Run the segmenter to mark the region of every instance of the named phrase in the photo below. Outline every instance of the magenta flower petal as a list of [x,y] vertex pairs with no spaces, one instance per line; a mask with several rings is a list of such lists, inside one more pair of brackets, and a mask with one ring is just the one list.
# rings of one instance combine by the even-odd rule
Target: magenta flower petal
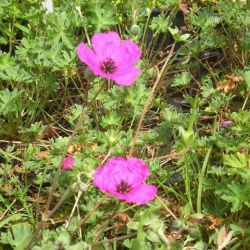
[[140,73],[140,69],[136,68],[135,65],[140,58],[141,54],[140,48],[131,40],[126,40],[122,41],[118,34],[115,32],[108,32],[106,33],[101,33],[95,34],[92,38],[92,42],[93,50],[83,43],[80,43],[77,48],[77,53],[81,61],[88,65],[94,74],[108,79],[114,80],[118,85],[127,86],[132,85]]
[[114,81],[118,83],[120,85],[124,86],[128,86],[132,85],[137,78],[140,74],[141,70],[137,68],[133,67],[131,67],[126,69],[126,73],[122,74],[113,74],[110,78]]
[[129,203],[135,203],[140,205],[148,203],[149,201],[153,199],[157,192],[157,188],[155,186],[146,184],[141,184],[132,190],[128,193],[126,195],[124,198],[125,201]]
[[121,43],[121,40],[119,36],[116,32],[109,32],[105,33],[98,33],[94,35],[93,36],[91,40],[95,53],[97,54],[100,59],[104,59],[108,57],[112,57],[115,51],[115,48],[119,47]]
[[65,170],[68,170],[72,168],[74,164],[74,159],[71,155],[67,155],[69,156],[65,157],[64,161],[62,163],[61,168]]
[[88,46],[83,43],[80,43],[77,48],[77,54],[81,61],[85,62],[88,66],[93,72],[94,74],[98,74],[99,73],[99,69],[98,67],[99,63],[98,59],[96,55]]
[[117,158],[113,158],[106,163],[103,167],[101,167],[95,171],[94,176],[93,182],[96,187],[105,192],[108,192],[113,194],[115,189],[114,187],[118,184],[121,179],[120,174],[121,172],[124,168],[124,163],[125,159],[119,157]]
[[[149,169],[145,162],[139,159],[135,158],[128,158],[127,160],[123,158],[117,157],[110,160],[103,166],[97,169],[94,175],[93,181],[94,185],[102,191],[110,194],[122,200],[139,204],[143,204],[152,199],[155,194],[153,190],[152,186],[144,184],[144,180],[145,181],[149,175]],[[135,190],[140,190],[142,196],[137,202],[136,198],[138,194]],[[142,190],[145,186],[145,196],[142,191]],[[132,195],[130,198],[130,194]]]
[[104,166],[97,169],[94,175],[94,184],[102,190],[106,192],[112,192],[115,186],[119,184],[121,180],[126,180],[130,186],[140,184],[146,180],[149,175],[149,171],[148,167],[145,162],[141,160],[136,158],[132,158],[132,157],[127,160],[123,158],[119,157],[114,157],[105,164]]
[[150,175],[148,166],[147,165],[143,160],[132,157],[131,157],[127,159],[126,162],[131,173],[133,173],[134,176],[137,176],[137,182],[140,183],[144,182],[149,176]]
[[140,59],[141,55],[141,51],[137,45],[131,40],[126,40],[122,42],[122,46],[126,52],[124,58],[126,55],[126,60],[128,64],[132,66],[132,65],[136,64],[139,59]]

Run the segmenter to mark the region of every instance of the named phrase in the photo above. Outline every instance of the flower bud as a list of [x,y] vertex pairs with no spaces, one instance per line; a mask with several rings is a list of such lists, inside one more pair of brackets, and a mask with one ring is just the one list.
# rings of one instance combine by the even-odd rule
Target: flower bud
[[84,183],[79,183],[79,190],[83,192],[86,192],[88,188],[88,185]]
[[174,229],[178,230],[185,227],[185,225],[184,221],[183,221],[179,219],[172,221],[171,225],[170,225],[172,229]]
[[61,168],[65,170],[68,170],[72,168],[74,164],[74,158],[70,155],[69,155],[66,157],[65,158],[62,163]]
[[71,186],[71,191],[74,192],[78,192],[78,186],[79,186],[78,182],[74,182]]
[[74,182],[71,187],[71,191],[73,192],[77,192],[76,193],[80,191],[82,192],[86,192],[89,186],[89,185],[86,184],[81,182],[80,183],[78,182]]
[[196,239],[200,238],[201,234],[199,230],[196,228],[193,227],[189,229],[189,234],[192,238]]
[[151,10],[150,8],[146,8],[146,15],[149,16],[150,16],[152,11]]
[[130,28],[130,30],[131,34],[135,36],[138,35],[141,31],[141,29],[139,25],[135,24],[133,24]]
[[152,78],[156,77],[157,74],[155,68],[151,67],[153,68],[148,69],[146,72],[149,77]]
[[221,127],[226,128],[230,127],[233,123],[231,120],[223,120],[225,121],[221,122]]

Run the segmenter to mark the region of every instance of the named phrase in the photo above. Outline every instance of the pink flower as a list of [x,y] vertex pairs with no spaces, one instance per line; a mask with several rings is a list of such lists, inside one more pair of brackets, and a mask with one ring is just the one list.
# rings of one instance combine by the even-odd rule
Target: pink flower
[[96,170],[94,174],[94,185],[102,191],[110,194],[116,197],[129,203],[144,204],[150,201],[155,196],[157,192],[157,188],[155,186],[146,184],[143,182],[149,177],[149,169],[145,162],[139,159],[135,158],[130,158],[126,159],[119,157],[115,158],[115,157],[110,160],[103,166]]
[[221,126],[224,128],[228,128],[229,127],[234,123],[230,120],[223,120],[225,121],[221,122]]
[[126,40],[122,41],[118,34],[115,32],[109,32],[105,33],[99,33],[95,34],[92,38],[92,44],[93,50],[89,48],[86,44],[80,43],[77,48],[77,53],[81,61],[88,65],[88,67],[92,70],[94,74],[115,81],[118,85],[127,86],[131,85],[136,79],[140,73],[140,69],[134,66],[140,58],[141,52],[137,45],[131,40]]
[[65,170],[68,170],[72,168],[74,164],[74,159],[71,155],[67,155],[69,156],[66,156],[62,163],[61,168]]

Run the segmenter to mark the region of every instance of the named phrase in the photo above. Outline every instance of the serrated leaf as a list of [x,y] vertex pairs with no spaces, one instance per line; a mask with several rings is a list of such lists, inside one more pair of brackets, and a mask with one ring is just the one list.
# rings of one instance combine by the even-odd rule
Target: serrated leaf
[[95,26],[95,30],[98,32],[103,30],[107,30],[110,27],[114,25],[118,24],[118,20],[115,7],[106,5],[104,6],[96,5],[91,7],[91,11],[92,15],[91,16],[91,20],[94,26]]
[[250,199],[249,195],[250,191],[250,187],[248,185],[240,184],[236,182],[232,182],[231,184],[228,184],[225,186],[218,187],[216,191],[215,192],[224,200],[230,203],[231,205],[231,212],[235,212],[239,210],[244,204],[248,206],[249,208],[250,204]]
[[9,230],[8,232],[4,233],[1,234],[0,242],[11,245],[15,250],[23,250],[31,238],[33,233],[33,230],[31,225],[24,223],[18,223],[20,224],[15,224],[11,226],[11,231]]
[[246,179],[246,180],[250,178],[250,170],[248,166],[248,164],[249,158],[247,154],[237,152],[236,155],[224,155],[224,164],[229,167],[228,170],[228,174],[231,175],[237,175],[237,174],[241,175],[242,178]]
[[176,74],[173,80],[173,84],[172,82],[171,86],[176,87],[189,85],[191,80],[192,80],[191,74],[188,72],[181,72],[183,73]]
[[8,217],[0,222],[0,229],[7,224],[9,224],[11,222],[21,220],[24,216],[25,218],[25,214],[23,214],[17,213],[19,214],[15,214]]

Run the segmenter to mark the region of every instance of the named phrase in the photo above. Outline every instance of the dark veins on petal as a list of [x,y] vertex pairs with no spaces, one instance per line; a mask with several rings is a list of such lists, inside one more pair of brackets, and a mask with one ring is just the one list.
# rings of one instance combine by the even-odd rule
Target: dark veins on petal
[[122,180],[121,181],[117,186],[116,189],[117,187],[117,192],[121,193],[122,194],[129,193],[127,192],[131,191],[132,187],[126,182],[128,181]]
[[110,58],[107,59],[102,62],[101,61],[100,69],[106,73],[112,74],[113,73],[116,71],[116,66],[114,61]]

